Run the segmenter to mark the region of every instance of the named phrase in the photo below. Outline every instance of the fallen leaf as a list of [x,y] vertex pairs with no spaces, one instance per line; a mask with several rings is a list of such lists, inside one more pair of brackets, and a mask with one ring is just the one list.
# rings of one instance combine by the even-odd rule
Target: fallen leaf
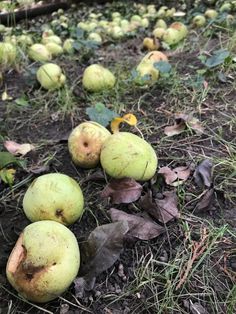
[[141,207],[149,213],[149,214],[163,223],[166,223],[175,218],[179,218],[179,213],[177,205],[178,201],[178,199],[175,191],[167,191],[163,193],[164,198],[162,199],[154,199],[152,196],[152,192],[150,191],[144,195],[141,199],[139,203]]
[[191,169],[187,166],[180,166],[173,169],[173,170],[176,174],[178,178],[179,179],[185,181],[189,178],[191,171]]
[[5,169],[0,170],[0,178],[2,181],[10,186],[12,186],[14,182],[16,170],[14,169],[7,169],[3,168]]
[[7,91],[5,90],[2,94],[1,99],[2,97],[2,101],[10,100],[14,99],[12,97],[8,95]]
[[104,126],[105,127],[107,127],[112,120],[113,119],[118,115],[113,111],[109,109],[102,103],[96,103],[95,106],[90,107],[86,109],[86,114],[89,116],[90,120],[94,121]]
[[126,212],[113,208],[112,208],[108,211],[110,215],[113,222],[120,221],[126,221],[128,222],[129,230],[127,234],[127,236],[133,237],[137,238],[141,240],[149,240],[155,238],[165,231],[165,229],[151,220],[135,215],[124,213]]
[[[178,185],[182,183],[187,180],[190,175],[191,171],[189,167],[187,166],[180,166],[178,167],[177,167],[172,170],[171,168],[167,167],[163,167],[159,169],[158,174],[160,174],[164,177],[166,184],[174,186]],[[176,182],[174,181],[179,180]],[[183,181],[180,181],[181,180]]]
[[127,114],[122,117],[116,117],[112,120],[111,125],[111,129],[113,133],[115,133],[119,132],[119,127],[122,122],[124,122],[132,126],[135,126],[137,123],[137,119],[133,114],[129,113],[130,114]]
[[101,198],[106,198],[110,197],[113,204],[128,203],[130,203],[136,201],[141,195],[142,190],[142,186],[133,179],[131,178],[124,178],[120,179],[113,179],[104,189],[101,194]]
[[129,230],[129,227],[127,221],[119,221],[121,222],[112,223],[99,226],[94,229],[90,234],[86,242],[80,243],[81,259],[81,265],[79,275],[86,279],[90,279],[96,277],[101,273],[111,267],[116,261],[119,257],[121,252],[123,249],[123,241],[124,237]]
[[31,167],[27,169],[28,172],[36,174],[41,174],[47,172],[49,172],[50,168],[48,164],[46,165],[42,165],[40,166],[36,165]]
[[12,153],[6,152],[0,152],[0,169],[1,169],[11,164],[17,165],[18,166],[23,167],[25,166],[25,162],[24,160],[20,160],[11,154]]
[[213,188],[206,190],[204,194],[199,202],[196,206],[195,211],[196,213],[204,211],[209,210],[213,202],[215,197],[214,188]]
[[13,141],[5,141],[4,144],[4,146],[8,151],[9,152],[14,155],[20,155],[24,156],[25,155],[32,150],[36,148],[31,144],[19,144]]
[[205,159],[197,166],[193,176],[197,185],[200,187],[205,187],[210,188],[212,184],[212,170],[213,166],[212,162],[208,159]]
[[164,128],[164,132],[167,136],[171,136],[180,134],[181,133],[188,127],[193,130],[198,134],[200,135],[201,134],[204,132],[204,128],[202,126],[200,122],[197,118],[195,118],[190,114],[178,113],[176,114],[175,115],[175,124],[171,126],[168,126]]
[[155,200],[158,207],[160,211],[160,214],[159,221],[166,223],[173,219],[174,218],[179,218],[179,213],[177,205],[178,201],[178,199],[175,191],[167,191],[163,193],[164,199],[157,199]]
[[168,167],[166,166],[167,167],[163,167],[159,169],[158,174],[164,175],[163,176],[165,180],[166,184],[170,184],[174,182],[178,177],[176,173]]
[[188,313],[195,314],[209,314],[209,313],[201,304],[196,302],[194,303],[190,300],[184,300],[183,302],[184,306],[186,309]]

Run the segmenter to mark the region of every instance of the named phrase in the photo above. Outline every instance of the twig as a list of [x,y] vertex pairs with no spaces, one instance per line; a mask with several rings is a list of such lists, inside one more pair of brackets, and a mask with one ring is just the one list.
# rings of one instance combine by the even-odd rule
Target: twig
[[180,279],[178,285],[176,286],[176,290],[178,290],[185,282],[192,268],[194,261],[199,258],[207,248],[207,244],[205,243],[208,237],[207,231],[205,227],[204,227],[201,233],[201,238],[199,242],[193,241],[192,240],[191,253],[191,258],[187,261],[186,265],[182,271],[181,270]]

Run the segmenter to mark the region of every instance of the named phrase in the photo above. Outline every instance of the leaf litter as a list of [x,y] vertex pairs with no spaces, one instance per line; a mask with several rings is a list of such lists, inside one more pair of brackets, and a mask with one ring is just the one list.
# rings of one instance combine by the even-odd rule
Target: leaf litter
[[173,219],[175,218],[179,218],[180,216],[178,209],[178,199],[175,191],[171,191],[167,191],[163,192],[163,199],[160,199],[154,198],[151,191],[149,191],[142,197],[141,198],[139,203],[142,208],[146,211],[153,217],[157,219],[162,223],[167,223]]
[[112,266],[116,262],[120,255],[123,249],[123,243],[124,237],[127,233],[129,231],[129,227],[127,221],[118,221],[120,222],[111,223],[103,225],[97,227],[91,232],[86,241],[80,244],[81,258],[81,264],[79,273],[79,277],[74,280],[75,286],[76,295],[79,296],[83,295],[84,290],[92,290],[94,286],[97,276]]
[[141,240],[149,240],[155,238],[165,231],[165,229],[150,219],[145,218],[135,215],[131,214],[127,214],[126,212],[119,210],[115,208],[111,208],[108,212],[113,222],[122,221],[126,221],[128,222],[129,230],[126,235],[129,237],[132,237],[137,238]]
[[180,134],[188,128],[192,129],[196,134],[200,135],[204,133],[204,129],[200,121],[191,114],[179,113],[177,113],[174,115],[175,121],[174,125],[170,126],[166,126],[164,129],[164,133],[168,136],[172,136]]
[[104,189],[101,194],[102,199],[103,198],[111,198],[111,202],[114,204],[129,203],[133,202],[139,199],[141,195],[142,190],[142,186],[132,178],[123,178],[121,179],[113,179]]

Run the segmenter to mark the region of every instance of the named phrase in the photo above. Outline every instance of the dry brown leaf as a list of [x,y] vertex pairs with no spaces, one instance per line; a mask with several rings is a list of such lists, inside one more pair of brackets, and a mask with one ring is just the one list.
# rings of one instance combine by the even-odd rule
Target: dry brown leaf
[[200,187],[205,187],[210,188],[212,184],[212,169],[213,165],[211,161],[209,159],[205,159],[197,166],[195,171],[194,173],[194,177],[196,184]]
[[[174,186],[178,185],[182,183],[187,180],[190,175],[191,171],[189,167],[187,166],[181,166],[177,167],[172,170],[171,168],[167,167],[163,167],[159,169],[158,173],[163,175],[163,176],[165,180],[166,184]],[[175,181],[178,179],[178,180],[176,183]],[[183,181],[178,181],[181,180]]]
[[35,148],[32,144],[24,143],[26,144],[19,144],[13,141],[8,140],[10,141],[4,141],[4,146],[8,151],[9,152],[14,155],[20,155],[24,156],[25,155],[32,150],[36,149]]
[[154,199],[150,190],[147,194],[142,197],[139,203],[141,207],[149,213],[149,214],[163,223],[166,223],[175,218],[179,218],[179,213],[177,205],[178,205],[178,199],[175,191],[167,191],[163,193],[163,199]]
[[175,113],[175,123],[174,125],[165,127],[164,132],[167,136],[171,136],[180,134],[181,133],[188,127],[195,131],[196,133],[200,135],[200,134],[204,133],[204,129],[198,119],[193,117],[192,114],[177,113],[176,115]]
[[113,204],[128,203],[130,203],[136,201],[141,195],[142,190],[142,186],[133,179],[131,178],[124,178],[120,179],[113,179],[104,189],[101,194],[101,198],[106,198],[110,197]]
[[215,197],[214,188],[212,188],[210,189],[205,191],[204,195],[202,197],[199,202],[196,206],[195,211],[196,213],[205,211],[210,210],[210,209]]
[[168,167],[166,166],[167,167],[163,167],[159,169],[158,174],[164,175],[163,176],[165,180],[166,184],[170,184],[174,182],[178,177],[176,173]]
[[158,236],[165,231],[165,229],[151,220],[135,215],[124,213],[126,212],[113,208],[109,209],[109,213],[113,222],[121,221],[125,221],[128,223],[129,229],[127,236],[129,236],[137,238],[141,240],[149,240],[154,238]]

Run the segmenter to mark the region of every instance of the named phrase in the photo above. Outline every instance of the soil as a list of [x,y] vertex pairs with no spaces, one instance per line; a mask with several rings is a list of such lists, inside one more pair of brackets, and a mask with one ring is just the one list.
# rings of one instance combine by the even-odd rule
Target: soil
[[[37,64],[26,69],[23,65],[17,69],[6,72],[0,94],[7,88],[7,92],[14,99],[0,102],[0,138],[7,138],[20,143],[34,143],[36,150],[26,154],[27,165],[25,169],[17,168],[14,185],[12,189],[0,181],[0,282],[2,286],[0,293],[0,313],[77,313],[112,314],[135,313],[157,313],[155,305],[157,295],[164,297],[163,285],[164,279],[151,289],[151,275],[142,280],[150,282],[150,286],[146,285],[134,289],[136,281],[143,267],[147,265],[151,255],[156,260],[162,262],[154,266],[153,272],[163,272],[164,264],[172,260],[183,246],[186,236],[183,224],[176,220],[168,222],[166,233],[151,241],[128,240],[124,244],[124,249],[118,261],[110,268],[97,277],[94,289],[86,292],[82,299],[75,299],[74,285],[60,298],[46,304],[34,306],[19,299],[16,292],[7,281],[5,271],[7,259],[21,231],[30,223],[23,214],[22,201],[25,192],[31,181],[37,176],[47,172],[62,172],[79,181],[86,201],[86,210],[81,220],[70,227],[81,244],[97,226],[111,222],[106,212],[112,205],[106,200],[101,199],[100,194],[105,185],[105,181],[88,179],[100,169],[85,170],[75,166],[68,153],[67,142],[68,135],[75,126],[88,119],[85,110],[95,99],[84,91],[81,82],[83,70],[89,64],[100,62],[114,70],[120,77],[139,62],[144,53],[141,49],[143,33],[135,37],[115,43],[109,41],[88,56],[79,54],[72,58],[63,56],[55,60],[64,70],[68,80],[68,86],[72,86],[72,109],[62,109],[63,104],[58,105],[58,92],[48,93],[38,89],[38,85],[29,69],[33,70]],[[138,119],[140,128],[144,136],[155,148],[159,161],[159,167],[168,166],[173,167],[191,163],[195,166],[206,157],[216,160],[229,160],[229,148],[235,144],[235,123],[233,129],[230,118],[235,116],[235,92],[230,76],[232,72],[227,72],[229,79],[224,83],[211,76],[205,78],[211,88],[205,96],[199,96],[200,92],[190,87],[187,93],[183,93],[191,76],[196,77],[196,69],[203,68],[198,56],[200,55],[199,44],[193,52],[192,46],[169,52],[170,63],[176,65],[179,81],[161,79],[160,83],[146,89],[124,83],[123,89],[119,96],[112,94],[98,96],[98,102],[106,97],[106,105],[122,114],[126,112],[134,112]],[[203,224],[211,224],[217,229],[228,223],[232,232],[236,231],[235,188],[227,175],[229,168],[217,162],[214,173],[215,198],[210,208],[200,213],[195,213],[196,199],[192,196],[201,194],[194,181],[192,175],[185,185],[186,198],[181,199],[182,219],[189,223],[197,238]],[[218,313],[229,313],[225,302],[227,295],[225,287],[233,287],[236,269],[235,260],[236,245],[230,234],[226,233],[212,254],[209,264],[203,267],[211,267],[213,281],[208,283],[208,290],[212,289],[217,296],[218,304]],[[185,291],[175,296],[179,308],[163,308],[160,313],[195,313],[186,303],[201,300],[201,304],[208,313],[216,313],[216,307],[212,308],[201,281],[200,276],[194,276]],[[180,134],[177,138],[163,141],[163,127],[174,123],[173,113],[186,110],[204,122],[207,132],[199,136],[192,132]],[[129,213],[135,213],[139,205],[137,201],[134,204],[116,206]],[[48,20],[52,16],[45,16],[27,22],[29,28]],[[209,45],[208,39],[202,38],[203,43],[208,42],[208,51],[218,48],[219,40],[213,39]],[[15,100],[23,97],[27,100],[28,104],[24,106],[16,105]],[[143,183],[144,192],[150,188],[151,183]],[[45,161],[49,161],[46,168],[39,172]],[[158,193],[170,188],[164,185]],[[222,141],[217,135],[220,127]],[[39,174],[32,173],[31,169],[37,169]],[[80,8],[83,15],[87,8]],[[25,27],[24,21],[18,27]],[[200,103],[198,97],[204,97]],[[222,259],[225,255],[225,265]],[[120,268],[124,274],[120,275]]]

